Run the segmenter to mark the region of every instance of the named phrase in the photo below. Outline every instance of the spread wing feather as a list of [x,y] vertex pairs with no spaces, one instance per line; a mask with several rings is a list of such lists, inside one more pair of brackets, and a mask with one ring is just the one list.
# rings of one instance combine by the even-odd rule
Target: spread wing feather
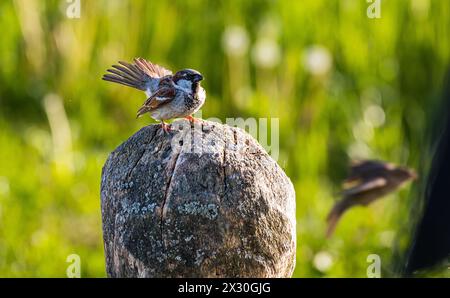
[[135,58],[134,61],[137,66],[142,70],[147,73],[150,77],[159,78],[169,75],[173,75],[171,71],[166,69],[163,67],[156,64],[154,64],[142,58]]
[[160,78],[167,76],[171,76],[172,72],[159,65],[150,62],[142,58],[134,58],[134,64],[122,61],[118,61],[119,65],[114,65],[106,71],[109,72],[103,76],[103,80],[117,83],[144,91],[146,92],[149,97],[158,90],[159,86]]

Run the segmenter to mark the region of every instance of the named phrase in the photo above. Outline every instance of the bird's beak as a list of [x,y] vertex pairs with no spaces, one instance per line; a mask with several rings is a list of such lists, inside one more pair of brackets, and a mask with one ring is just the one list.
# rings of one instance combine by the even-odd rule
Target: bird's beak
[[201,74],[197,74],[195,78],[195,81],[198,82],[203,80],[203,76]]

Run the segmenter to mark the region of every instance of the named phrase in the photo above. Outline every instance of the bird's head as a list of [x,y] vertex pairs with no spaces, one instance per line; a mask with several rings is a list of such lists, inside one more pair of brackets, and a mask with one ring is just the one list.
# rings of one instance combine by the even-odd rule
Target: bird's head
[[395,180],[398,184],[401,184],[410,180],[414,180],[417,179],[417,175],[415,171],[405,167],[399,167],[393,166],[390,168],[388,167],[389,174],[390,178]]
[[185,69],[178,71],[173,77],[173,79],[174,83],[180,86],[190,87],[194,84],[199,83],[202,79],[203,81],[203,77],[200,72],[197,71],[192,69]]

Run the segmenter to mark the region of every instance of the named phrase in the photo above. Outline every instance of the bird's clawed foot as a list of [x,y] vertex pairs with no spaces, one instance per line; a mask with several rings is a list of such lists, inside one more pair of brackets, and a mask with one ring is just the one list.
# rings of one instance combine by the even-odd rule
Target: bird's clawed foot
[[164,132],[166,133],[170,133],[171,129],[171,128],[170,124],[164,123],[166,122],[161,121],[161,126]]
[[200,119],[197,119],[190,115],[184,118],[186,119],[192,124],[196,122],[200,122]]

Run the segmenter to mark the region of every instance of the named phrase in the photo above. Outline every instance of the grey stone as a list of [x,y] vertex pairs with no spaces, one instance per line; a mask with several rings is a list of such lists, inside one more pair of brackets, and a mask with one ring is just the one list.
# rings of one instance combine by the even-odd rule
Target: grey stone
[[180,120],[172,124],[173,131],[169,134],[164,133],[159,125],[151,125],[143,128],[112,152],[103,168],[101,184],[101,199],[104,243],[107,273],[111,277],[290,277],[294,269],[296,248],[295,193],[292,183],[283,171],[255,140],[243,130],[212,122],[203,121],[191,126],[188,121]]

